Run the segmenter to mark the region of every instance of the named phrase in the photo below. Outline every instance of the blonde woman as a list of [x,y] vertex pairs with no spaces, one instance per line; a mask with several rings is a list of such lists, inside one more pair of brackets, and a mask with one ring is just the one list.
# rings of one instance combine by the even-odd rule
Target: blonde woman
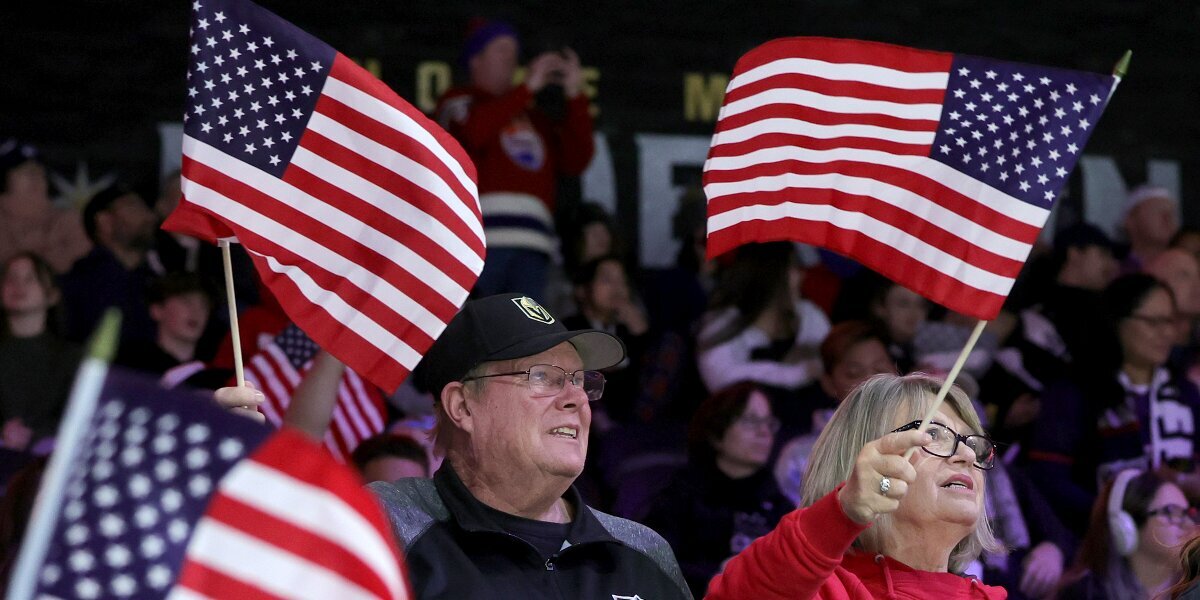
[[[906,376],[880,375],[870,378],[846,397],[815,444],[804,481],[800,508],[783,519],[773,532],[759,539],[732,560],[711,583],[706,597],[716,600],[748,598],[762,599],[935,597],[950,598],[1005,598],[1004,590],[958,574],[984,549],[997,549],[984,508],[985,473],[996,464],[995,447],[982,431],[978,416],[964,392],[954,387],[926,432],[918,431],[919,419],[931,405],[942,382],[922,374]],[[907,460],[902,455],[913,447],[920,449]]]

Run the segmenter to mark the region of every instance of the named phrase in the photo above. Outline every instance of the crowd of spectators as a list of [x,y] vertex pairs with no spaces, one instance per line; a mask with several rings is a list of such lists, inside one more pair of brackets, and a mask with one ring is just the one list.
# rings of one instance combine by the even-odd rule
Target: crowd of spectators
[[[568,48],[550,50],[531,59],[522,83],[513,84],[520,48],[516,31],[502,22],[475,24],[461,59],[470,81],[445,95],[435,116],[463,145],[478,167],[488,258],[474,296],[517,290],[540,299],[572,329],[597,328],[623,340],[628,358],[607,370],[604,398],[593,405],[592,444],[579,488],[589,505],[650,525],[670,542],[696,598],[728,561],[798,504],[812,446],[837,406],[860,382],[877,373],[945,372],[974,323],[842,258],[807,252],[788,242],[747,245],[709,262],[704,254],[703,197],[693,190],[678,200],[674,234],[681,250],[672,268],[642,270],[628,253],[627,227],[599,206],[585,203],[567,218],[556,213],[556,181],[582,172],[592,155],[592,122],[580,84],[579,58]],[[1177,199],[1162,187],[1142,186],[1132,192],[1112,240],[1105,224],[1076,223],[1052,233],[1053,242],[1037,249],[1001,316],[989,324],[960,381],[984,417],[1002,459],[988,475],[988,511],[998,538],[1011,552],[987,554],[966,569],[988,582],[1006,586],[1012,598],[1145,598],[1175,582],[1180,545],[1192,534],[1200,491],[1200,387],[1200,232],[1179,228]],[[119,364],[158,376],[193,360],[220,369],[231,367],[218,257],[197,241],[156,230],[180,197],[178,172],[169,175],[154,206],[122,183],[100,191],[83,207],[62,207],[52,202],[42,156],[29,144],[11,140],[0,146],[0,434],[4,477],[50,450],[83,342],[105,308],[116,305],[125,313]],[[406,383],[389,404],[389,432],[361,444],[352,460],[371,480],[432,476],[439,461],[427,436],[434,404],[427,391]],[[244,340],[252,353],[257,333],[278,333],[288,323],[270,294],[251,280],[242,257],[239,295]]]

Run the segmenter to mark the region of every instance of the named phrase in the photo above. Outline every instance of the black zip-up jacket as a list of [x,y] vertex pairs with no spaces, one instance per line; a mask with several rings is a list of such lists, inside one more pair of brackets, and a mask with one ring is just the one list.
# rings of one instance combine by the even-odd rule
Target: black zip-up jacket
[[375,482],[368,487],[380,499],[404,552],[410,580],[417,598],[467,600],[478,599],[663,600],[692,598],[671,549],[663,538],[645,526],[586,507],[573,486],[564,497],[577,509],[568,530],[568,545],[547,560],[530,543],[502,529],[460,480],[447,461],[431,479],[403,479],[393,483]]

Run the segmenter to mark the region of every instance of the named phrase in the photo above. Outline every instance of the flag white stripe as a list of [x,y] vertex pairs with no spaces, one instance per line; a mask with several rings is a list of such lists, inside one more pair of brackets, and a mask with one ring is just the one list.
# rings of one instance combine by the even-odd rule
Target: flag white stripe
[[195,534],[187,549],[188,557],[195,562],[280,597],[321,599],[334,598],[353,600],[378,600],[377,596],[343,576],[322,566],[209,518],[204,518],[197,525]]
[[[429,286],[437,293],[456,305],[461,305],[469,292],[422,256],[394,238],[290,184],[239,160],[235,159],[196,139],[184,136],[184,154],[208,166],[310,216],[331,229],[338,231],[373,249]],[[247,207],[248,211],[275,226],[276,235],[282,237],[292,236],[309,241],[290,228],[270,220]],[[413,315],[425,314],[434,322],[441,322],[416,302],[408,302],[409,309],[414,309]],[[199,186],[196,182],[184,179],[184,193],[188,200],[194,202],[191,186]],[[232,219],[231,215],[216,211],[225,218],[252,229],[252,221]],[[297,148],[297,156],[312,154],[302,148]],[[345,272],[325,265],[321,265],[334,273]],[[263,235],[282,246],[282,240]],[[359,272],[368,272],[358,267]],[[227,198],[228,202],[238,202]]]
[[[319,286],[304,270],[297,267],[282,264],[273,257],[263,256],[271,270],[292,280],[302,295],[313,304],[321,308],[335,320],[408,369],[413,369],[422,357],[413,348],[363,313],[351,306],[336,294]],[[432,336],[435,340],[444,324]]]
[[[369,117],[410,137],[425,147],[445,165],[456,178],[461,186],[469,193],[475,208],[479,210],[478,193],[476,184],[457,160],[423,127],[401,111],[351,85],[332,77],[328,77],[321,93],[330,97]],[[451,209],[474,231],[483,239],[482,229],[477,218],[464,204],[448,203]],[[398,122],[401,126],[395,127]]]
[[[278,427],[282,422],[282,417],[279,411],[277,411],[275,404],[269,394],[264,394],[266,399],[260,406],[259,409],[264,415],[268,423]],[[262,379],[256,375],[255,369],[249,368],[245,372],[245,379],[250,382],[259,390],[267,390]]]
[[207,600],[213,597],[202,594],[190,589],[179,586],[174,586],[169,592],[167,596],[167,600]]
[[704,170],[730,171],[787,160],[794,160],[812,163],[822,163],[838,161],[851,161],[888,166],[907,170],[932,179],[960,194],[1023,223],[1041,228],[1051,212],[1047,209],[1027,203],[990,186],[981,186],[980,182],[936,160],[923,156],[898,155],[875,150],[852,148],[841,148],[826,150],[812,150],[793,146],[764,148],[737,156],[719,156],[708,159]]
[[871,114],[886,115],[903,119],[924,120],[937,122],[940,118],[942,108],[941,104],[908,104],[877,100],[871,100],[854,97],[833,96],[796,88],[772,88],[726,104],[720,112],[720,118],[723,119],[764,106],[775,104],[785,104],[810,107],[831,113],[852,114]]
[[348,385],[344,376],[339,383],[339,407],[345,415],[347,421],[351,426],[351,433],[346,439],[348,448],[352,450],[357,442],[371,435],[370,428],[362,414],[356,397]]
[[855,177],[838,173],[811,175],[788,173],[779,175],[760,177],[732,183],[712,183],[703,187],[710,201],[734,193],[774,192],[786,189],[826,189],[871,198],[903,210],[956,236],[973,245],[998,255],[1022,262],[1032,249],[1032,245],[1002,235],[927,199],[922,196],[895,185],[867,178]]
[[949,72],[934,72],[912,73],[879,66],[854,63],[833,63],[814,59],[800,58],[784,58],[767,63],[746,71],[732,79],[727,88],[728,92],[748,84],[778,75],[793,74],[809,75],[835,81],[856,81],[900,89],[914,90],[927,89],[944,89],[948,86]]
[[784,134],[801,135],[821,139],[832,139],[846,137],[856,137],[876,139],[900,143],[927,146],[934,142],[936,131],[912,131],[892,129],[873,125],[853,124],[823,125],[793,118],[768,118],[755,121],[739,127],[718,132],[714,136],[711,146],[738,143],[766,134]]
[[372,436],[375,432],[382,431],[384,424],[382,417],[379,413],[379,409],[372,402],[371,397],[365,388],[365,384],[357,372],[348,369],[346,373],[346,379],[354,393],[354,397],[360,400],[363,404],[363,412],[370,421]]
[[[288,389],[293,389],[298,386],[302,378],[299,372],[293,366],[290,360],[282,348],[273,339],[272,342],[266,346],[266,350],[270,355],[274,362],[278,372],[281,372],[286,381]],[[286,394],[282,397],[288,398],[291,394]]]
[[[232,498],[331,541],[359,559],[388,582],[402,580],[399,567],[389,543],[370,522],[330,491],[305,483],[278,470],[252,460],[238,463],[220,484],[221,491]],[[403,595],[402,590],[395,590],[397,596]]]
[[[446,248],[468,268],[477,273],[482,267],[482,260],[475,251],[442,222],[379,185],[330,162],[324,160],[313,164],[310,157],[319,156],[300,145],[291,163],[319,176],[324,180],[369,203],[411,226]],[[309,128],[352,150],[357,154],[393,172],[440,199],[453,191],[425,166],[363,135],[320,113],[314,113],[309,123]],[[482,245],[484,238],[479,219],[475,219],[475,229],[479,230],[477,239]]]
[[745,221],[758,220],[770,221],[785,218],[794,218],[828,223],[846,230],[857,231],[925,264],[934,269],[971,287],[1000,295],[1007,295],[1016,279],[986,271],[956,257],[898,228],[861,213],[841,210],[829,205],[819,205],[786,203],[779,205],[751,205],[711,216],[708,221],[710,234]]

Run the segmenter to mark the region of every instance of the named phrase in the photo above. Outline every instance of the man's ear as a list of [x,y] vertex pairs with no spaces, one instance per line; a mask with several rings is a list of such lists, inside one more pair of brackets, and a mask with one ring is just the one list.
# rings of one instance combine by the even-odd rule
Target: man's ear
[[441,400],[440,404],[447,417],[456,427],[468,433],[472,433],[474,428],[473,415],[464,382],[452,381],[443,388],[440,396]]

